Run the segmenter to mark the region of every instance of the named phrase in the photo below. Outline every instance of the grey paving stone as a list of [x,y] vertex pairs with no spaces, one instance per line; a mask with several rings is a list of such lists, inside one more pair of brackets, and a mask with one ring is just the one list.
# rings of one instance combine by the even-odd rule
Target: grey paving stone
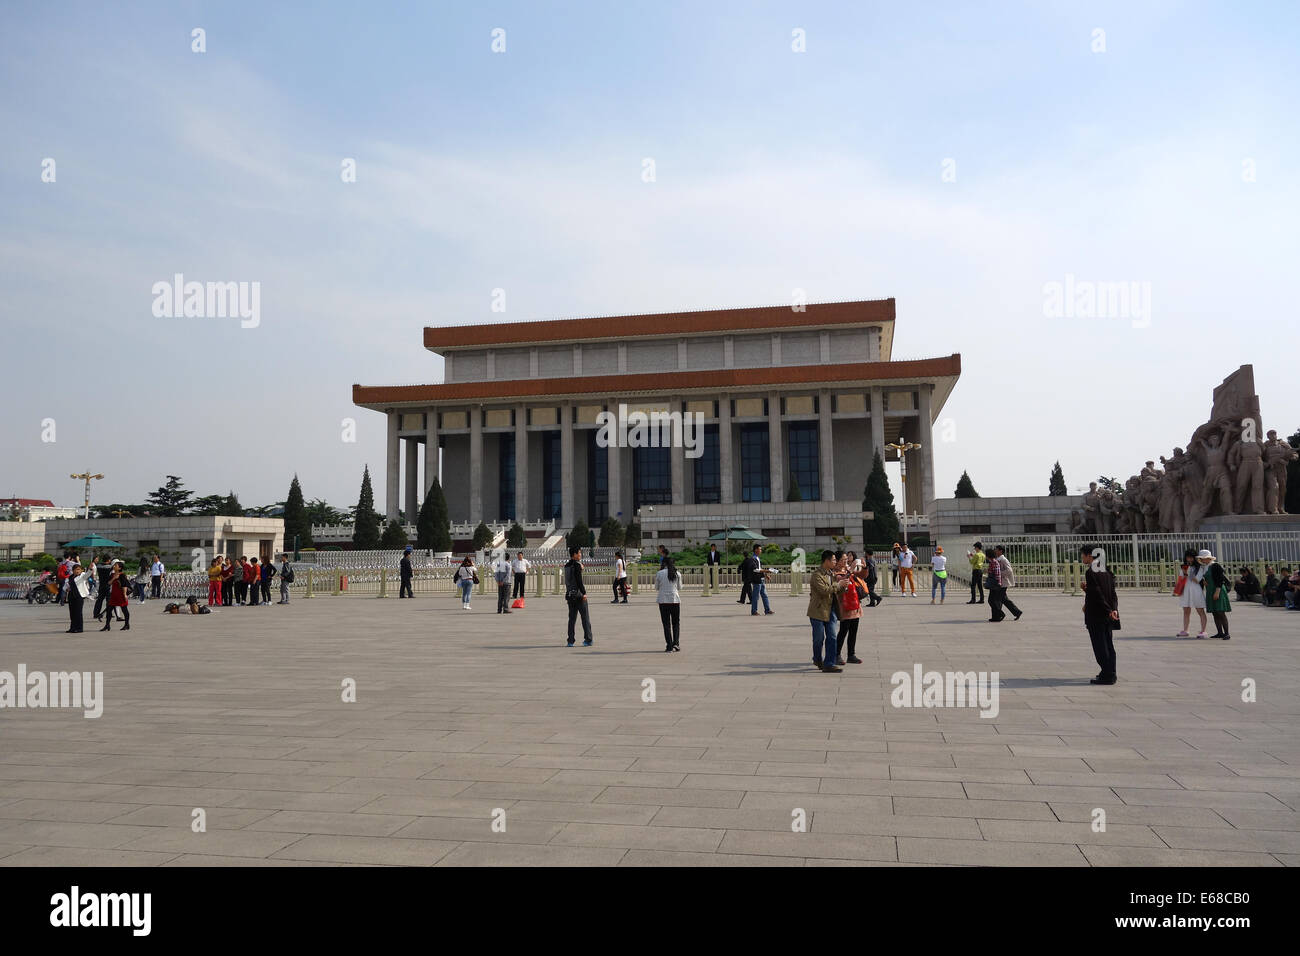
[[725,832],[718,829],[672,826],[637,826],[579,823],[568,823],[550,841],[552,845],[573,845],[615,847],[635,849],[711,852],[716,850]]
[[841,859],[894,861],[898,859],[896,841],[890,836],[846,834],[829,834],[739,830],[727,830],[718,849],[722,853],[751,854],[787,857],[815,857]]
[[435,864],[461,844],[455,841],[442,841],[426,839],[405,839],[389,837],[362,837],[342,835],[313,835],[303,837],[270,855],[272,859],[296,862],[311,861],[373,865],[428,866]]
[[998,842],[908,837],[898,837],[899,861],[979,866],[1088,866],[1088,860],[1076,846],[1055,843],[1011,842]]
[[608,848],[569,846],[534,846],[506,843],[495,844],[466,842],[442,858],[436,866],[479,866],[574,867],[617,866],[628,851],[620,848]]
[[1093,866],[1122,866],[1135,867],[1158,866],[1183,867],[1261,867],[1282,865],[1274,857],[1266,853],[1232,852],[1182,849],[1164,849],[1143,847],[1085,846],[1080,849]]

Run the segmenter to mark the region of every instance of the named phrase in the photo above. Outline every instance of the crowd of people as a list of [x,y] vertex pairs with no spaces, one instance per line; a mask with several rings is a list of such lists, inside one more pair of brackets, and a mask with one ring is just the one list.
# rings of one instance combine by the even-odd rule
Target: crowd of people
[[261,561],[255,556],[240,556],[236,559],[221,555],[216,555],[207,570],[208,584],[207,606],[270,606],[273,579],[280,576],[278,604],[290,604],[290,585],[294,579],[294,573],[287,554],[281,554],[279,568],[270,560]]

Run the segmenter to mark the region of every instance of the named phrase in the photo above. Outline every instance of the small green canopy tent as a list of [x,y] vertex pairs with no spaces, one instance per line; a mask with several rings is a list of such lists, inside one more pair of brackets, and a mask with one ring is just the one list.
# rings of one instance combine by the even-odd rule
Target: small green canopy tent
[[78,549],[99,549],[122,548],[123,546],[118,542],[102,536],[97,533],[93,533],[82,538],[67,543],[64,547]]
[[735,544],[739,545],[745,542],[756,542],[768,540],[767,536],[749,529],[744,525],[734,525],[729,527],[724,531],[709,536],[709,541],[725,541],[728,548]]

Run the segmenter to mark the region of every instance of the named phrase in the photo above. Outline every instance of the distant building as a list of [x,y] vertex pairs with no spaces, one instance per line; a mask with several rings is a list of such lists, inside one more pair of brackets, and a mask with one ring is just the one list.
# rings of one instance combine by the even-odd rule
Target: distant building
[[[786,306],[425,328],[423,345],[445,359],[445,382],[427,386],[353,386],[353,403],[387,415],[386,515],[393,520],[401,509],[411,521],[435,475],[440,477],[452,522],[552,520],[565,529],[584,519],[595,528],[611,514],[625,524],[639,517],[649,538],[677,544],[740,523],[782,542],[814,543],[839,535],[861,536],[861,502],[874,451],[896,461],[885,445],[905,439],[923,446],[907,454],[907,512],[927,513],[935,494],[931,428],[960,374],[960,355],[892,361],[895,301],[884,300]],[[702,443],[688,456],[679,441],[642,447],[601,441],[601,422],[621,411],[648,416],[702,416]],[[797,482],[800,502],[787,502],[792,482]]]
[[205,563],[215,554],[257,556],[261,561],[282,552],[284,547],[283,519],[224,516],[181,516],[176,517],[148,517],[54,520],[44,522],[44,550],[52,554],[62,553],[67,543],[95,533],[121,544],[121,549],[110,549],[115,557],[133,557],[141,553],[159,553],[168,562],[190,562],[200,555]]
[[77,506],[57,506],[47,499],[14,498],[0,499],[0,513],[8,516],[11,520],[26,521],[39,521],[54,518],[68,518],[75,517],[81,512]]

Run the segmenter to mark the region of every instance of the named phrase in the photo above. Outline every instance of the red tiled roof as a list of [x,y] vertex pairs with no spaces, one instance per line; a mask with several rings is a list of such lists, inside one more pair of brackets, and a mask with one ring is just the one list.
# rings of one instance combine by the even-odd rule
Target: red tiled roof
[[11,507],[16,505],[20,507],[34,506],[55,507],[51,500],[41,499],[9,498],[6,499],[0,499],[0,506],[7,507]]
[[543,397],[571,394],[605,394],[698,390],[718,390],[806,384],[823,385],[854,381],[928,379],[960,376],[961,355],[953,354],[947,357],[900,361],[777,367],[742,368],[656,373],[638,373],[403,386],[373,386],[353,385],[353,404],[372,407],[396,404],[480,400],[508,400],[532,396]]
[[890,323],[895,322],[895,299],[806,304],[804,312],[795,312],[789,305],[687,312],[579,318],[453,326],[424,328],[424,346],[432,350],[598,339],[625,339],[634,337],[737,332],[773,329]]

